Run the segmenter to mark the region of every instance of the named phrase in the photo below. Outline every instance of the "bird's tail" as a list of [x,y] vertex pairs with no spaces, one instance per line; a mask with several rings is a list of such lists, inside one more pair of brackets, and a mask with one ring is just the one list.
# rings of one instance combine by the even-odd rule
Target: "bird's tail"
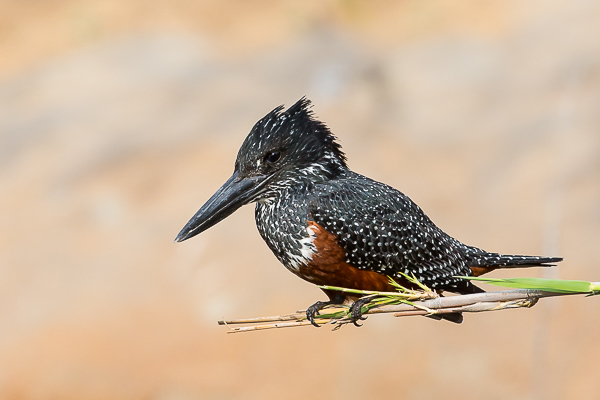
[[495,253],[491,253],[475,248],[468,248],[466,253],[467,257],[467,263],[475,276],[478,276],[498,268],[515,268],[538,267],[550,267],[563,260],[562,258],[556,257],[524,256],[526,255],[506,255]]

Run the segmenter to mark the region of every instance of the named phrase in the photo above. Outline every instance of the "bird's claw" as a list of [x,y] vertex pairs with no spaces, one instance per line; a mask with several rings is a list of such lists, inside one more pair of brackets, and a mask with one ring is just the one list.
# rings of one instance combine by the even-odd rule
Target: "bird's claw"
[[353,324],[358,327],[360,327],[363,325],[358,323],[358,321],[367,319],[367,317],[362,315],[362,307],[370,302],[373,299],[370,297],[363,297],[354,302],[350,307],[350,318]]
[[[354,325],[358,327],[363,326],[357,322],[368,318],[362,314],[362,307],[367,304],[373,300],[373,296],[369,297],[363,297],[354,302],[350,307],[349,315],[351,321]],[[321,325],[317,324],[315,320],[315,316],[320,315],[320,310],[327,306],[331,304],[341,304],[341,301],[331,301],[325,302],[319,301],[307,308],[306,313],[306,318],[313,326],[317,327],[321,327]]]
[[306,316],[308,320],[313,326],[317,327],[321,327],[320,325],[316,323],[314,319],[316,315],[320,315],[320,310],[324,307],[330,303],[328,302],[323,302],[319,301],[307,308],[306,312]]

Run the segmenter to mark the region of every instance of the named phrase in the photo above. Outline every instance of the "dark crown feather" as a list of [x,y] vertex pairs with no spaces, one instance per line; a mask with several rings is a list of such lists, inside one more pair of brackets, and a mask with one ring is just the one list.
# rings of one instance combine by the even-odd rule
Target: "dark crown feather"
[[283,112],[285,106],[281,105],[275,108],[264,117],[258,121],[253,130],[256,138],[263,135],[268,132],[272,132],[281,129],[285,129],[293,133],[309,135],[313,136],[316,141],[331,151],[344,167],[347,167],[346,156],[335,136],[324,123],[315,118],[312,108],[312,102],[304,96]]

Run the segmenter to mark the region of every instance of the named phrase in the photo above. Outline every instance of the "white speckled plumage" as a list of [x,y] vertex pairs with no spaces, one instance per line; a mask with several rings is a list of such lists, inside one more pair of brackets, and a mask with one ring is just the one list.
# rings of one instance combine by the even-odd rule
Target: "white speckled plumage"
[[[341,147],[324,123],[315,119],[309,109],[311,103],[304,98],[285,111],[281,105],[256,123],[239,150],[233,175],[200,209],[179,233],[175,241],[183,241],[204,231],[225,218],[244,204],[256,202],[255,220],[260,234],[277,258],[290,270],[309,282],[371,290],[390,290],[388,277],[401,278],[402,274],[411,274],[431,288],[461,293],[471,293],[480,290],[469,281],[456,277],[485,273],[495,268],[517,266],[544,266],[563,259],[546,257],[504,255],[488,252],[462,243],[443,232],[405,195],[396,189],[353,172],[348,167]],[[325,290],[331,302],[317,302],[307,309],[307,317],[314,325],[314,314],[326,304],[344,302],[345,295]],[[361,313],[361,300],[353,305],[352,318],[357,321]],[[449,314],[442,317],[457,322],[462,318]]]
[[[256,132],[252,140],[247,139],[243,147],[259,148],[280,134],[288,141],[297,136],[299,152],[316,153],[315,145],[323,147],[319,157],[308,162],[299,162],[296,168],[269,185],[256,207],[256,223],[261,235],[278,259],[290,270],[297,271],[300,266],[309,264],[315,253],[314,232],[307,230],[308,221],[314,221],[336,236],[339,244],[345,252],[345,262],[358,268],[398,278],[401,273],[412,274],[429,287],[460,292],[474,291],[472,284],[455,276],[472,275],[471,266],[539,265],[557,260],[537,257],[500,255],[465,245],[443,232],[406,195],[391,187],[350,171],[346,166],[343,153],[325,126],[311,118],[306,109],[295,107],[291,115],[280,110],[258,122],[265,127]],[[318,129],[302,129],[294,125],[295,118],[305,119],[297,124],[307,126],[316,122]],[[321,142],[306,139],[311,135],[318,137]],[[292,124],[284,134],[285,124]]]

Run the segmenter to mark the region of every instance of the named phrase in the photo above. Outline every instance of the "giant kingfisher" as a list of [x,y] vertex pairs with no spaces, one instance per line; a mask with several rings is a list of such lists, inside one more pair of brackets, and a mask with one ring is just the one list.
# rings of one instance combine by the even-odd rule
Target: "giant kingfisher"
[[[256,123],[239,149],[233,174],[223,185],[198,211],[178,234],[176,241],[180,242],[199,234],[221,221],[245,204],[256,203],[255,220],[259,233],[277,258],[288,270],[310,283],[373,291],[394,291],[389,278],[408,285],[402,274],[412,275],[425,285],[439,292],[446,291],[461,294],[481,292],[473,283],[457,276],[478,276],[498,268],[548,266],[562,258],[497,254],[463,244],[439,229],[410,198],[394,188],[361,175],[350,170],[340,144],[325,124],[313,117],[310,100],[303,98],[286,110],[280,105]],[[361,318],[361,310],[366,301],[338,291],[324,290],[330,301],[318,301],[306,310],[307,318],[317,327],[314,318],[324,306],[354,301],[351,314],[354,323]],[[462,314],[445,314],[443,318],[456,322],[462,322]]]

